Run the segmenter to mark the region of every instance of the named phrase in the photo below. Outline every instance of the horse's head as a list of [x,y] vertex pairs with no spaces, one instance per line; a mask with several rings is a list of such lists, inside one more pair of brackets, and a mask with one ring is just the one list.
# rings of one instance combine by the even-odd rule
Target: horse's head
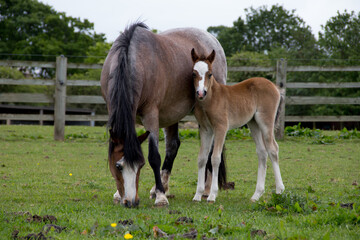
[[196,95],[197,99],[202,100],[204,100],[207,94],[207,93],[211,86],[212,82],[214,79],[212,72],[212,64],[215,58],[215,51],[213,50],[209,56],[205,57],[199,57],[195,51],[194,47],[191,52],[192,59],[194,64],[193,68],[193,72],[194,86],[196,91]]
[[[116,181],[117,187],[118,192],[120,196],[120,203],[127,207],[136,207],[139,203],[138,190],[138,186],[140,171],[145,162],[142,156],[142,161],[131,161],[131,159],[125,159],[124,146],[124,140],[116,138],[110,129],[111,139],[109,153],[109,158],[110,170],[112,174]],[[146,132],[138,137],[140,144],[146,139],[150,132]]]

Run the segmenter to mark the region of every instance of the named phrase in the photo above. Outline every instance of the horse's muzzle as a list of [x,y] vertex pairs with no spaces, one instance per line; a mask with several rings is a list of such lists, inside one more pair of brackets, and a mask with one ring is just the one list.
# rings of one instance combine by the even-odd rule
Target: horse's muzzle
[[198,91],[200,90],[196,91],[196,92],[198,99],[203,100],[205,97],[207,93],[207,91],[206,90],[202,91]]
[[138,206],[139,204],[139,199],[130,201],[125,199],[122,203],[122,205],[128,208],[134,208]]

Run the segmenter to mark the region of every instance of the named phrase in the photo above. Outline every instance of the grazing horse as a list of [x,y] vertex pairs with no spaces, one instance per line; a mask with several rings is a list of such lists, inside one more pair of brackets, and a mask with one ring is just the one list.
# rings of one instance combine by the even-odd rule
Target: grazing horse
[[[175,29],[156,34],[150,31],[144,23],[139,22],[129,26],[116,40],[110,50],[103,66],[101,77],[101,91],[107,105],[109,115],[108,126],[110,134],[109,149],[109,167],[117,186],[117,191],[114,195],[114,202],[119,202],[128,207],[133,207],[139,204],[138,190],[140,171],[145,162],[140,143],[148,137],[149,147],[148,160],[155,176],[155,186],[150,192],[151,198],[156,198],[155,205],[167,205],[168,201],[165,194],[168,190],[168,183],[174,160],[180,145],[178,133],[178,122],[193,109],[195,102],[195,96],[192,77],[192,62],[188,54],[194,46],[203,53],[216,49],[219,57],[213,63],[213,73],[218,81],[224,84],[226,80],[227,68],[225,55],[221,46],[215,37],[205,31],[192,28]],[[166,156],[161,170],[161,160],[158,148],[160,128],[164,128],[166,144]],[[147,131],[144,135],[136,137],[135,123],[141,123]]]
[[213,63],[216,62],[214,49],[207,57],[197,54],[193,48],[191,54],[193,62],[193,79],[196,92],[195,116],[200,126],[200,130],[201,146],[198,158],[198,181],[197,190],[193,200],[200,201],[204,190],[204,184],[205,166],[212,142],[214,141],[214,147],[211,159],[212,168],[213,166],[211,189],[207,201],[214,202],[218,192],[217,175],[217,171],[220,161],[220,157],[227,131],[233,128],[240,127],[246,124],[249,126],[253,138],[256,144],[256,150],[259,162],[256,191],[250,200],[256,201],[261,197],[264,192],[265,186],[266,162],[268,155],[271,159],[275,176],[276,186],[276,193],[280,194],[284,191],[284,187],[280,173],[278,158],[278,153],[279,149],[274,137],[274,127],[279,115],[280,107],[279,107],[284,95],[275,84],[264,78],[251,78],[232,86],[228,86],[220,84],[216,81],[216,77],[213,73]]

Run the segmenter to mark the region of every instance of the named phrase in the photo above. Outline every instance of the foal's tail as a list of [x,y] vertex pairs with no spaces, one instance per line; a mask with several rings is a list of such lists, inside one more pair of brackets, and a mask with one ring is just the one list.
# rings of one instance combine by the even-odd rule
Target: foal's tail
[[[221,160],[219,168],[218,177],[218,182],[219,188],[223,189],[227,182],[227,179],[226,174],[227,176],[226,166],[225,159],[226,161],[225,154],[225,143],[221,154]],[[208,161],[207,161],[205,173],[206,173],[205,177],[205,181],[206,181],[207,175],[207,170],[209,170],[212,174],[212,169],[211,158],[213,151],[214,144],[212,144],[211,150],[208,156]]]
[[281,88],[283,87],[282,86],[278,87],[278,89],[280,93],[280,99],[276,114],[274,126],[274,127],[276,131],[279,127],[280,123],[279,119],[280,121],[280,113],[284,110],[283,107],[284,109],[283,103],[285,99],[285,89]]

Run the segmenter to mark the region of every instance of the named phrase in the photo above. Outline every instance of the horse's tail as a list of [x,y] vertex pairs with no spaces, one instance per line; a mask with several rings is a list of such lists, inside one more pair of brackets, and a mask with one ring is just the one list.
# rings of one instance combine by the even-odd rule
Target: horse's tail
[[[145,24],[140,22],[130,25],[117,39],[114,43],[114,47],[113,51],[117,54],[117,66],[110,76],[113,81],[113,86],[110,86],[110,92],[108,101],[110,106],[108,125],[112,134],[117,140],[124,141],[124,153],[125,159],[129,162],[130,166],[134,166],[134,162],[143,161],[143,157],[140,144],[137,138],[135,126],[134,111],[134,87],[129,68],[128,57],[129,47],[134,33],[137,27],[148,28]],[[109,151],[109,155],[113,151],[114,144],[110,144]]]
[[[221,155],[221,160],[219,168],[218,177],[218,182],[219,188],[221,188],[223,189],[227,182],[227,176],[225,152],[225,145],[224,143],[223,148]],[[212,174],[212,169],[211,158],[213,151],[214,144],[213,142],[211,149],[211,150],[208,156],[208,161],[207,161],[205,173],[206,173],[206,179],[207,177],[207,170],[209,170]]]
[[280,86],[278,88],[280,95],[280,99],[276,114],[274,126],[275,130],[279,129],[280,119],[281,112],[284,110],[283,107],[283,103],[285,99],[285,89]]

